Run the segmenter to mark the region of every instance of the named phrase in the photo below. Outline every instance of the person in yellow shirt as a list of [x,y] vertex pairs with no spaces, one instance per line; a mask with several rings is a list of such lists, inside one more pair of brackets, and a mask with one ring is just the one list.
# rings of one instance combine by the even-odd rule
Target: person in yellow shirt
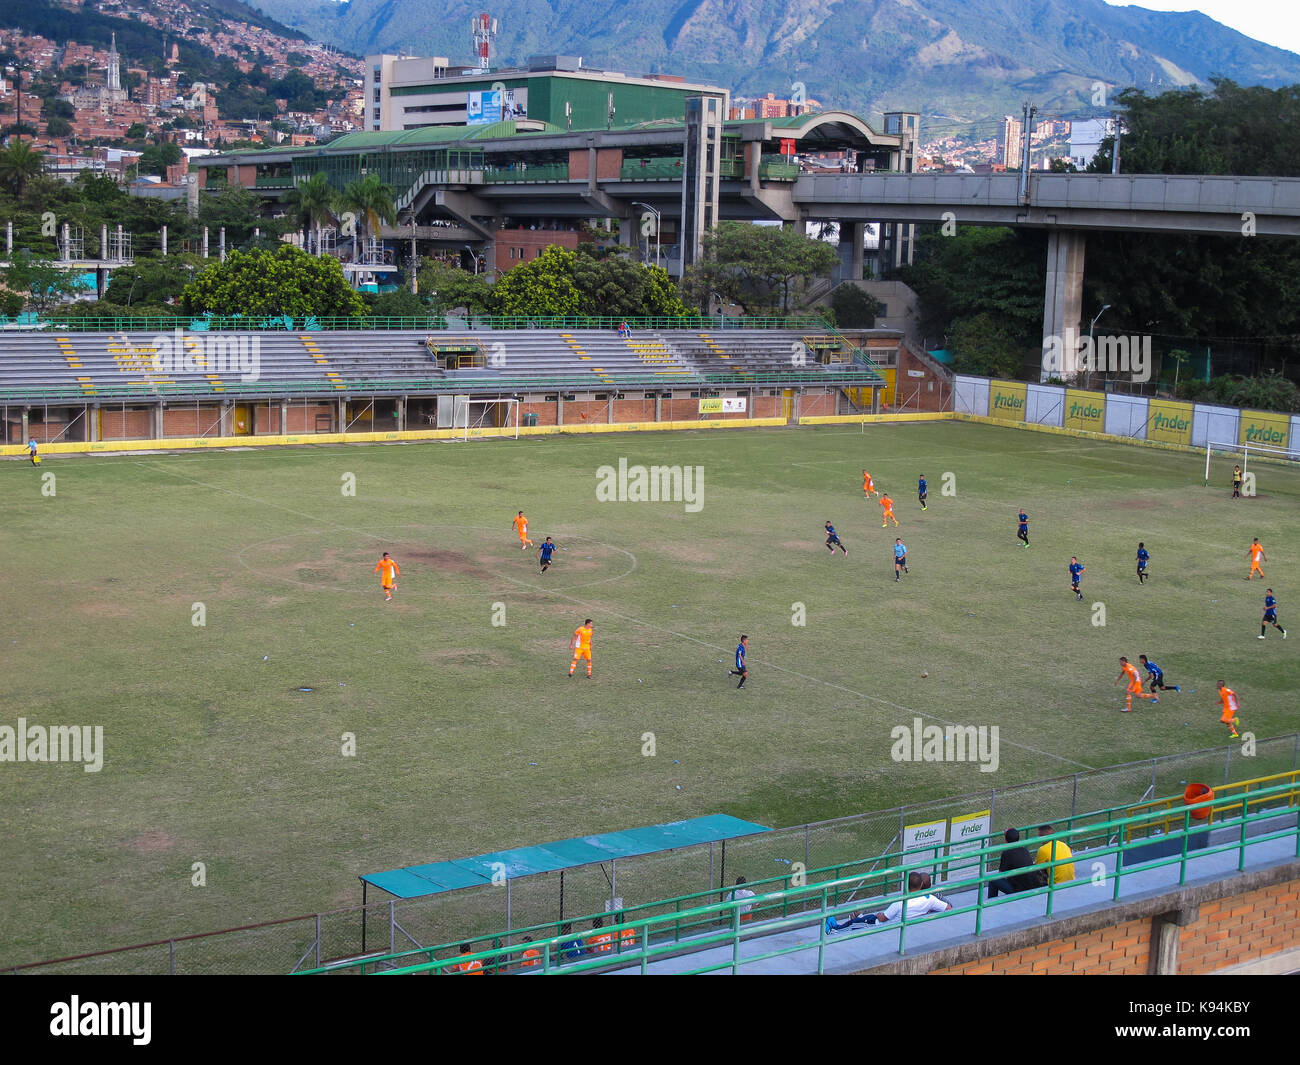
[[899,525],[893,511],[893,502],[887,492],[880,495],[879,503],[882,507],[882,527],[886,527],[888,521],[893,520],[895,527]]
[[528,521],[521,509],[512,521],[521,542],[521,550],[525,550],[534,543],[528,537]]
[[875,489],[873,479],[867,470],[863,470],[863,484],[864,498],[874,495],[878,495]]
[[570,669],[568,675],[572,676],[576,669],[580,658],[586,658],[586,675],[590,679],[592,675],[591,643],[593,632],[593,623],[591,618],[584,620],[584,624],[574,631],[574,636],[571,646],[574,652]]
[[1268,561],[1263,548],[1256,536],[1253,540],[1248,552],[1251,562],[1250,573],[1246,579],[1251,580],[1257,571],[1262,579],[1266,579],[1260,563],[1263,561]]
[[[1035,857],[1035,864],[1041,864],[1058,860],[1072,858],[1072,850],[1062,841],[1057,840],[1043,843],[1038,850]],[[1058,884],[1070,881],[1076,877],[1072,861],[1054,867],[1052,871],[1054,881]],[[1050,836],[1053,831],[1053,826],[1049,824],[1039,828],[1038,833],[1039,837]]]
[[1127,676],[1128,684],[1126,691],[1126,705],[1122,712],[1132,712],[1132,698],[1135,694],[1142,699],[1150,699],[1155,702],[1159,701],[1158,697],[1152,693],[1143,692],[1142,682],[1137,669],[1125,656],[1120,657],[1121,670],[1114,683],[1116,684]]
[[392,601],[392,592],[395,588],[396,580],[400,575],[400,570],[396,562],[390,556],[388,552],[384,552],[382,558],[377,564],[374,571],[381,573],[381,585],[385,591],[386,601]]

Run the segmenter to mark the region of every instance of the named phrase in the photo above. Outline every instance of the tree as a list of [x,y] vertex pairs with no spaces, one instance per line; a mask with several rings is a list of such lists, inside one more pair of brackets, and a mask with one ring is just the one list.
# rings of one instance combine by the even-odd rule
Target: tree
[[918,238],[915,264],[896,270],[896,276],[916,291],[920,302],[922,329],[931,336],[950,335],[957,320],[988,311],[1020,347],[1040,342],[1046,267],[1046,240],[1039,232],[992,227],[962,227],[953,236],[943,236],[936,228]]
[[880,310],[880,305],[876,298],[857,285],[850,282],[839,285],[832,294],[830,301],[838,325],[845,328],[873,328]]
[[794,290],[815,278],[828,276],[837,259],[836,249],[828,244],[808,238],[797,230],[735,222],[724,222],[704,236],[701,262],[687,270],[681,287],[687,299],[699,306],[707,306],[715,294],[739,304],[749,313],[777,310],[788,312]]
[[266,224],[261,217],[259,200],[251,191],[239,186],[229,186],[213,194],[201,196],[198,217],[200,226],[206,226],[211,231],[214,241],[219,230],[225,227],[228,246],[241,246],[251,240],[255,229],[264,228]]
[[566,316],[578,314],[582,303],[582,295],[574,281],[574,252],[553,245],[544,249],[542,254],[505,272],[496,283],[495,292],[502,314],[524,316]]
[[953,323],[949,343],[954,356],[953,367],[956,372],[991,377],[1018,378],[1022,371],[1024,349],[1017,344],[1017,339],[1011,327],[985,311],[971,317],[959,319]]
[[0,150],[0,186],[21,197],[26,186],[33,178],[42,173],[44,164],[44,155],[34,150],[29,142],[14,139],[8,147]]
[[377,175],[372,173],[349,183],[338,197],[336,211],[354,214],[359,242],[366,238],[378,235],[381,224],[395,225],[396,221],[396,212],[393,189],[381,181]]
[[186,313],[210,313],[218,315],[273,316],[362,316],[365,309],[364,300],[347,284],[340,262],[330,257],[314,257],[289,245],[282,245],[274,251],[259,249],[247,252],[230,252],[225,262],[213,264],[183,289],[182,302]]
[[79,291],[79,284],[73,272],[59,267],[49,260],[36,258],[24,249],[15,255],[11,266],[3,270],[3,280],[6,287],[13,291],[27,293],[27,304],[40,313],[44,313],[54,304]]
[[66,119],[59,117],[52,117],[47,120],[47,126],[46,131],[48,136],[58,138],[69,136],[72,131],[71,123]]
[[294,227],[309,230],[314,234],[317,255],[321,253],[321,233],[323,228],[332,224],[335,218],[335,206],[338,196],[324,172],[318,172],[305,180],[298,182],[285,198],[287,213]]
[[139,172],[161,176],[165,175],[167,167],[180,161],[183,155],[181,147],[173,142],[164,142],[160,144],[150,145],[143,150],[139,160]]
[[137,259],[134,265],[113,271],[105,297],[106,301],[130,307],[142,304],[166,304],[181,297],[187,284],[208,264],[198,255],[172,255],[165,259]]
[[371,296],[363,294],[363,299],[367,305],[367,315],[374,317],[417,317],[430,315],[431,310],[429,305],[421,296],[412,293],[407,289],[400,289],[396,291]]
[[436,301],[438,309],[443,312],[461,310],[470,315],[497,314],[499,307],[499,298],[495,288],[489,285],[484,277],[435,260],[426,260],[421,266],[417,274],[417,286],[421,294],[433,299],[433,294],[437,293]]
[[580,244],[572,261],[574,283],[579,293],[578,313],[593,316],[685,316],[692,313],[682,300],[666,270],[661,267],[632,262],[623,254],[597,255],[592,245]]

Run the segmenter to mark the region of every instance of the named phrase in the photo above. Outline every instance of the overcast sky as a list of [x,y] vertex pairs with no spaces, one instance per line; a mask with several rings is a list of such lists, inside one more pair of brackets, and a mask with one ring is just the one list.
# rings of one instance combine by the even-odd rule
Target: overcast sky
[[1293,0],[1144,0],[1132,5],[1106,0],[1114,6],[1136,6],[1152,10],[1171,11],[1198,10],[1209,17],[1250,37],[1300,54],[1300,4]]

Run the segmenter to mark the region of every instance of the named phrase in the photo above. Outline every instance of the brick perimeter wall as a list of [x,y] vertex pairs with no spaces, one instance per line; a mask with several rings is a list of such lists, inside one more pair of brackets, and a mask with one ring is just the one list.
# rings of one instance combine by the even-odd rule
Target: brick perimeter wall
[[146,439],[152,436],[151,410],[115,410],[106,408],[101,411],[102,419],[102,440],[126,439]]
[[219,418],[219,408],[214,405],[209,406],[168,408],[163,412],[163,436],[168,437],[178,437],[182,438],[220,435]]
[[[1177,968],[1179,975],[1206,974],[1295,948],[1300,942],[1300,880],[1294,880],[1199,904],[1197,919],[1180,930]],[[1073,937],[1046,941],[1028,948],[931,971],[933,975],[1144,974],[1151,972],[1153,918],[1140,918]]]

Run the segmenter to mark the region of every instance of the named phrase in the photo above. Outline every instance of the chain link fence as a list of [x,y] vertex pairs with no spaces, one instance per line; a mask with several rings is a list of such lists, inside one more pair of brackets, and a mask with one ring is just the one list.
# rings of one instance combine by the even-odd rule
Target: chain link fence
[[[535,876],[418,899],[394,899],[357,907],[8,968],[10,972],[121,975],[280,974],[325,966],[337,961],[424,948],[410,963],[451,956],[462,941],[478,950],[501,944],[508,928],[513,943],[527,933],[538,939],[566,933],[571,922],[575,936],[591,936],[591,920],[613,904],[632,921],[719,901],[742,875],[757,894],[863,874],[853,897],[866,899],[896,893],[902,885],[884,873],[900,864],[899,840],[904,827],[990,809],[995,843],[1005,827],[1029,828],[1050,823],[1063,830],[1107,820],[1117,808],[1154,798],[1180,796],[1189,782],[1218,786],[1300,769],[1300,733],[1257,742],[1250,756],[1239,745],[1167,756],[739,838]],[[678,935],[699,930],[682,926]],[[849,899],[842,891],[833,903]]]

